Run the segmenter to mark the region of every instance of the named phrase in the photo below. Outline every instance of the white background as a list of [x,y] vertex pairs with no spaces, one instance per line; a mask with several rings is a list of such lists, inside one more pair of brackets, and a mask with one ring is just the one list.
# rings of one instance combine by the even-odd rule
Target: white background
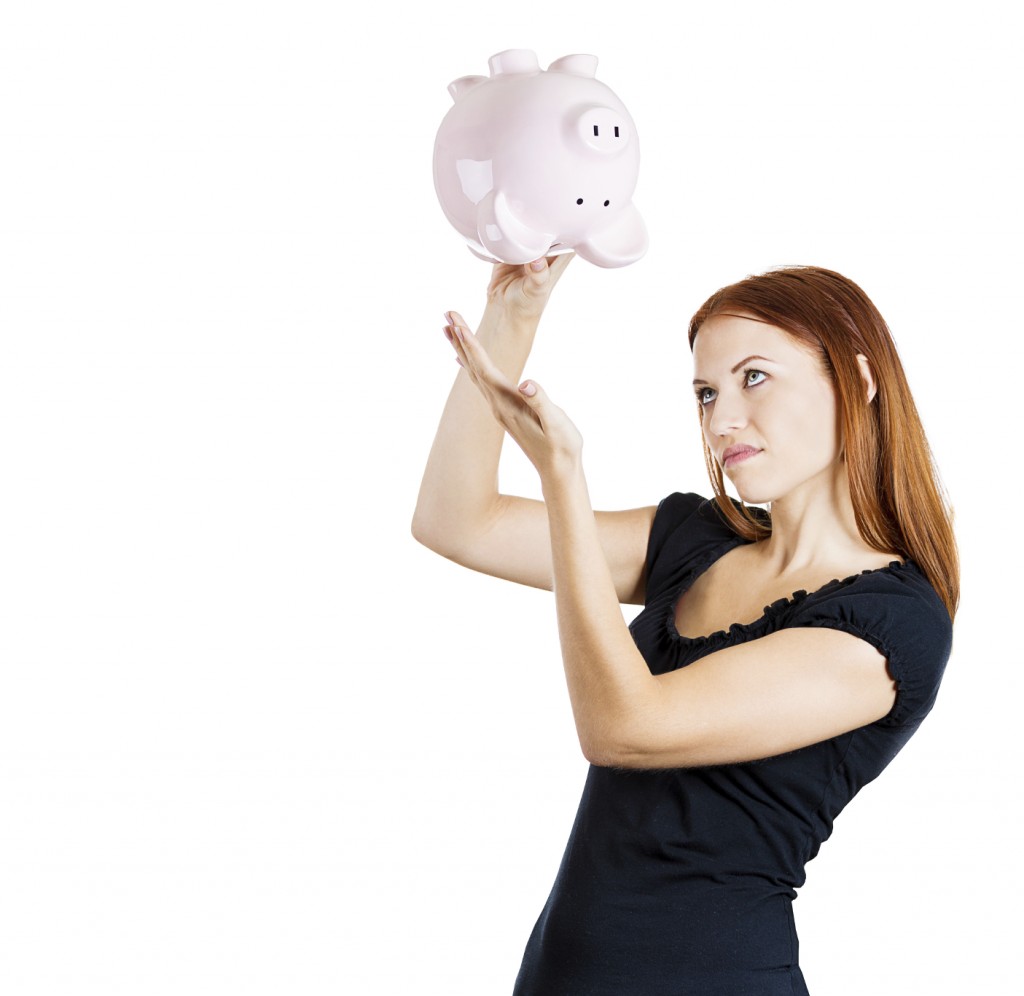
[[[1018,640],[1021,210],[1019,31],[1002,3],[676,3],[532,2],[341,5],[327,2],[4,4],[0,30],[0,990],[5,994],[506,994],[556,869],[585,776],[563,687],[551,596],[464,572],[414,544],[408,531],[418,480],[455,365],[440,328],[446,307],[478,319],[488,272],[444,221],[431,186],[432,137],[450,104],[445,85],[507,47],[533,47],[544,65],[567,52],[591,52],[636,121],[644,158],[635,199],[651,230],[649,256],[618,272],[575,261],[554,298],[528,369],[584,431],[591,493],[599,508],[651,504],[673,490],[707,490],[688,380],[687,317],[716,287],[780,263],[813,263],[841,270],[866,288],[892,326],[957,514],[965,589],[948,676],[934,714],[885,775],[840,818],[796,904],[805,972],[815,996],[943,992],[1009,994],[1018,980],[1020,650]],[[502,487],[536,495],[529,467],[509,453]]]

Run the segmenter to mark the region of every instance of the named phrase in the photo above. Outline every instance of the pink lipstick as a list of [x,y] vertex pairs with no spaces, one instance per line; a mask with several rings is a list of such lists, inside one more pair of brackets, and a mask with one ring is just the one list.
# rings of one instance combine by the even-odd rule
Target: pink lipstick
[[729,468],[761,452],[761,450],[747,445],[735,445],[726,449],[722,455],[722,462],[723,468]]

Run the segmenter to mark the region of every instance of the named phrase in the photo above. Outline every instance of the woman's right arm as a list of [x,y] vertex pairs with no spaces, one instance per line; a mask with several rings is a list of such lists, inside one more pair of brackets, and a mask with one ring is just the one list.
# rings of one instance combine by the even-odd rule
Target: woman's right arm
[[[412,524],[413,536],[430,549],[466,567],[515,582],[550,590],[553,582],[551,549],[547,512],[543,502],[498,493],[498,465],[504,433],[486,403],[463,370],[459,372],[446,404],[425,471]],[[526,266],[496,265],[494,270],[485,311],[476,335],[500,370],[514,383],[520,381],[546,301],[572,256],[564,255],[546,260],[538,271]],[[595,512],[602,546],[621,603],[643,603],[643,570],[654,507],[615,512]]]

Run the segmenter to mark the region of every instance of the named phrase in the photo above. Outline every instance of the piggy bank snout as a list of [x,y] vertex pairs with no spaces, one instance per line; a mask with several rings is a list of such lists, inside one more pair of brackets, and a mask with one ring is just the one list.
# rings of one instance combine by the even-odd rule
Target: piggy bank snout
[[577,137],[582,141],[587,149],[606,155],[615,155],[626,149],[631,143],[631,131],[628,120],[625,116],[611,108],[602,106],[589,106],[576,116],[572,123]]

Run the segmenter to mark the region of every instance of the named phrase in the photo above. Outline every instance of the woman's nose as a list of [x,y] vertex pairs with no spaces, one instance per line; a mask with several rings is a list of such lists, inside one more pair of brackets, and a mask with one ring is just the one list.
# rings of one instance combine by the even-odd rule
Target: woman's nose
[[741,429],[746,425],[747,417],[745,406],[740,398],[730,395],[725,396],[719,395],[715,400],[708,421],[708,429],[714,435],[718,436],[727,435]]

